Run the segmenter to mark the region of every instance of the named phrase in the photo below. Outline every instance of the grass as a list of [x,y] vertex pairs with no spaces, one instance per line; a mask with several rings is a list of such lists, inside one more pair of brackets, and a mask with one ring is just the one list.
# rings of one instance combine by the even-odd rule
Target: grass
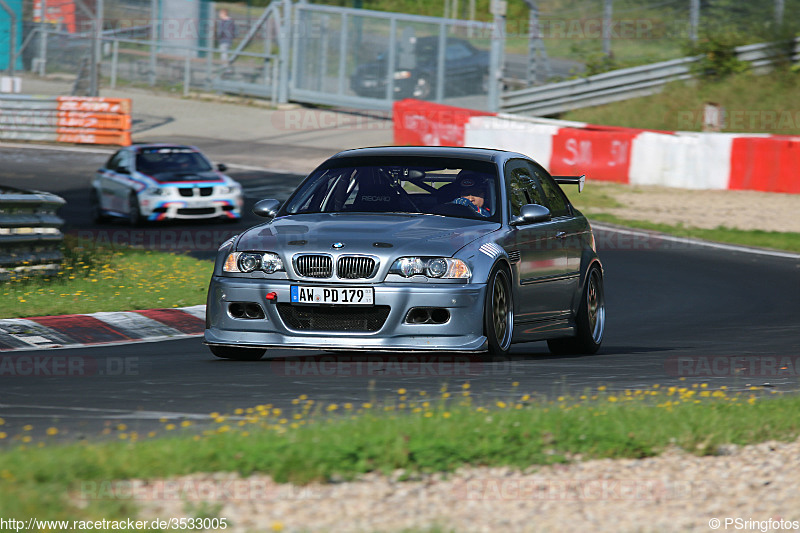
[[[609,223],[627,227],[653,231],[686,238],[693,238],[722,243],[790,251],[800,253],[800,233],[737,229],[721,227],[707,229],[680,225],[673,225],[619,217],[607,211],[624,206],[616,198],[616,193],[628,193],[635,189],[626,185],[607,183],[591,183],[579,194],[571,194],[569,200],[592,221]],[[643,217],[648,215],[644,212]]]
[[800,72],[784,69],[760,76],[749,73],[731,75],[723,80],[705,80],[690,82],[676,82],[667,86],[661,93],[651,96],[632,99],[621,102],[567,112],[561,118],[568,120],[581,121],[597,124],[672,131],[702,131],[703,105],[708,102],[718,103],[725,108],[727,116],[724,132],[767,133],[782,135],[800,135],[800,110],[797,106],[797,87],[800,82]]
[[74,239],[65,237],[65,257],[61,272],[55,277],[20,277],[4,282],[0,294],[0,318],[70,314],[186,306],[204,304],[208,284],[213,268],[213,262],[194,259],[189,256],[127,248],[103,248],[80,243]]
[[[450,472],[465,465],[507,466],[521,468],[595,458],[639,458],[653,456],[674,445],[700,455],[715,454],[720,445],[754,443],[772,439],[791,440],[800,435],[800,419],[792,415],[800,408],[800,397],[769,394],[755,387],[741,393],[709,389],[706,384],[697,384],[611,392],[602,386],[574,396],[565,395],[547,400],[520,393],[503,400],[492,400],[492,406],[474,403],[467,383],[450,393],[444,386],[435,398],[422,391],[396,390],[397,395],[384,401],[359,404],[319,404],[304,395],[294,399],[291,413],[266,404],[238,410],[228,414],[212,413],[202,428],[163,420],[163,430],[142,437],[121,424],[113,432],[114,442],[57,444],[58,428],[49,428],[43,441],[34,442],[29,425],[14,437],[0,431],[0,442],[6,445],[0,456],[0,516],[52,518],[136,517],[134,502],[127,498],[97,495],[98,487],[112,487],[115,480],[162,478],[200,472],[235,472],[244,477],[257,473],[267,474],[277,481],[299,483],[344,480],[372,471],[391,473],[402,468],[406,479],[417,473]],[[82,495],[86,506],[73,505]]]
[[800,233],[790,232],[771,232],[759,230],[743,230],[720,227],[709,229],[687,227],[656,223],[639,220],[623,219],[611,214],[601,213],[589,215],[590,220],[610,223],[628,227],[654,231],[687,238],[693,238],[716,242],[755,247],[789,251],[800,253]]

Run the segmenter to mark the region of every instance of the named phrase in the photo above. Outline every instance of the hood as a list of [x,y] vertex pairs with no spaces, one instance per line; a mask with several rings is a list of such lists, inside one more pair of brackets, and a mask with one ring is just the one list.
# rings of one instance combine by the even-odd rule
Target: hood
[[209,182],[215,182],[224,181],[223,175],[213,170],[207,171],[184,171],[164,172],[153,174],[147,176],[160,183],[178,183]]
[[[236,249],[240,251],[273,251],[289,255],[302,252],[357,254],[365,254],[392,257],[412,255],[451,256],[468,243],[502,227],[498,223],[433,215],[363,214],[308,214],[282,217],[244,232],[237,243]],[[337,249],[333,248],[333,243],[341,243],[344,247]]]

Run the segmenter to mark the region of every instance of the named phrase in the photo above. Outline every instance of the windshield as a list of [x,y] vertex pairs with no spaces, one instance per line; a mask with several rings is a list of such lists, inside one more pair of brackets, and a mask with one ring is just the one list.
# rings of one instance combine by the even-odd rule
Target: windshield
[[477,219],[497,222],[501,219],[498,200],[496,167],[493,163],[456,158],[406,157],[337,158],[314,171],[287,203],[283,214],[368,212],[373,213],[415,213]]
[[169,180],[184,178],[196,179],[195,173],[211,171],[212,167],[208,161],[202,154],[188,148],[170,147],[165,148],[152,148],[140,149],[136,156],[136,169],[140,172],[153,176],[167,173]]

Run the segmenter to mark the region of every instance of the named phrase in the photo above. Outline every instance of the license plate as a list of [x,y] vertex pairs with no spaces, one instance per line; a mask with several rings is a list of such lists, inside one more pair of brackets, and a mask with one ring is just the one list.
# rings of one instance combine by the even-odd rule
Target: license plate
[[308,304],[362,305],[373,305],[374,295],[374,290],[370,287],[321,287],[291,286],[290,293],[291,303]]
[[197,201],[193,202],[189,202],[186,207],[195,208],[208,208],[215,207],[215,203],[211,201]]

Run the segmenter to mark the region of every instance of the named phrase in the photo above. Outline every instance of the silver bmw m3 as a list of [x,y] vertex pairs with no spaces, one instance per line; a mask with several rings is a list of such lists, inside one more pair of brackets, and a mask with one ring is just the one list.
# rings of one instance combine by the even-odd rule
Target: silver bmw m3
[[270,199],[258,201],[253,210],[266,221],[221,244],[207,298],[205,342],[217,357],[255,361],[272,348],[385,351],[470,352],[507,355],[513,343],[545,340],[553,353],[594,353],[601,347],[605,324],[603,273],[589,221],[574,208],[558,184],[583,187],[584,177],[551,176],[543,167],[522,154],[489,149],[429,147],[379,147],[344,151],[330,158],[310,174],[284,204]]

